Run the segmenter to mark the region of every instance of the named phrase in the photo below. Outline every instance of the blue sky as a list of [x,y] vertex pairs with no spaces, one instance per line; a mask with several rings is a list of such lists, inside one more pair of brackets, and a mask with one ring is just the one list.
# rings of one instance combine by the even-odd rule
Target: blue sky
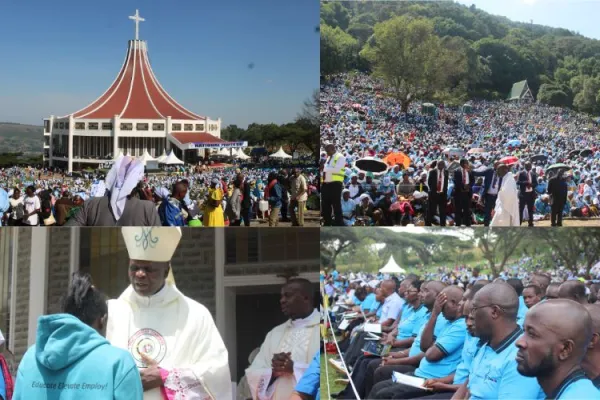
[[478,8],[495,15],[505,16],[514,21],[525,22],[532,20],[537,24],[568,29],[594,39],[600,39],[600,24],[597,19],[600,14],[600,0],[457,0],[458,3],[469,5],[474,4]]
[[[319,23],[319,0],[185,0],[171,1],[113,0],[89,1],[5,0],[0,3],[0,120],[41,125],[43,118],[52,115],[64,115],[76,111],[90,103],[103,93],[115,78],[124,59],[128,40],[134,39],[135,23],[127,18],[138,10],[146,22],[140,22],[140,39],[147,41],[152,67],[163,87],[181,104],[192,111],[215,119],[221,116],[224,127],[232,123],[245,128],[250,123],[283,123],[292,121],[301,109],[303,103],[319,85],[319,34],[315,30]],[[247,67],[250,63],[256,64],[252,70]]]

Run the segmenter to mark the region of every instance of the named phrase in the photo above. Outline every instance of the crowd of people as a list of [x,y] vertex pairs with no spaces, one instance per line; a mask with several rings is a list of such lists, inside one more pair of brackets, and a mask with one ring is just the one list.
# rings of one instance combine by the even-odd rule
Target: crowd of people
[[335,183],[327,189],[323,186],[323,218],[326,225],[362,226],[367,225],[469,225],[515,226],[527,222],[530,227],[538,220],[550,220],[552,226],[561,226],[563,218],[598,218],[600,214],[600,124],[595,123],[590,116],[567,109],[525,102],[471,101],[466,107],[448,107],[443,104],[426,113],[419,102],[412,102],[406,114],[381,82],[363,74],[340,74],[321,86],[321,140],[324,147],[320,158],[323,183]]
[[304,226],[304,214],[308,209],[319,210],[318,177],[314,168],[248,169],[233,168],[211,169],[195,167],[165,171],[160,174],[145,174],[142,163],[126,156],[116,161],[108,173],[85,173],[78,177],[68,176],[48,170],[12,167],[0,171],[0,225],[25,226],[112,226],[116,225],[169,226],[249,226],[253,220],[268,219],[269,226],[276,226],[281,222],[290,222],[294,226]]
[[561,270],[528,272],[525,267],[532,260],[523,258],[513,269],[492,280],[477,269],[470,270],[464,267],[440,270],[422,277],[411,274],[399,278],[385,274],[352,274],[344,276],[335,271],[329,274],[320,273],[331,322],[331,337],[337,341],[340,351],[334,346],[327,347],[330,367],[338,371],[346,387],[332,397],[340,399],[544,399],[600,399],[600,301],[598,297],[599,281]]

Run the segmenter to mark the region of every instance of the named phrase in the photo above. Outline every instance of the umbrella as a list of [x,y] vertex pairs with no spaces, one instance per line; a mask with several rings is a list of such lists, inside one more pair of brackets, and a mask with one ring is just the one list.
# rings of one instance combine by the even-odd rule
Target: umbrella
[[593,151],[590,149],[585,149],[587,150],[583,150],[580,154],[580,156],[585,157],[587,157],[593,154]]
[[511,140],[505,144],[505,147],[517,147],[521,146],[521,141],[517,139],[513,139],[515,140]]
[[547,161],[548,157],[547,156],[542,154],[539,154],[534,156],[530,159],[532,162],[536,162],[539,161],[543,162]]
[[354,166],[359,169],[368,172],[379,173],[384,172],[388,169],[388,165],[380,159],[372,157],[367,157],[360,159],[355,162]]
[[453,161],[447,168],[447,170],[451,173],[452,173],[459,168],[460,168],[460,163],[455,161]]
[[474,154],[485,153],[486,151],[485,149],[481,148],[472,148],[466,153],[469,154]]
[[570,169],[570,166],[567,165],[563,163],[556,163],[558,164],[554,164],[547,168],[546,171],[565,169],[566,170]]
[[580,151],[581,150],[574,150],[569,153],[569,157],[574,157],[578,155],[579,155]]
[[501,159],[500,158],[500,162],[505,164],[509,166],[512,165],[516,164],[520,161],[519,160],[517,157],[513,156],[508,156]]
[[453,148],[447,147],[443,152],[444,154],[453,155],[461,155],[465,154],[464,150],[463,150],[459,148]]
[[395,153],[391,153],[386,156],[383,160],[386,164],[390,166],[401,165],[406,169],[410,166],[411,162],[410,158],[405,154],[401,152],[397,152]]

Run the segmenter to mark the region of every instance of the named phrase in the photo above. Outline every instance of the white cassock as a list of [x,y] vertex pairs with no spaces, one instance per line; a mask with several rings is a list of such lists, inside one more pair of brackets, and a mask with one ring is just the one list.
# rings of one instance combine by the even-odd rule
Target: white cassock
[[[310,316],[304,319],[290,320],[276,327],[269,332],[261,346],[260,351],[250,366],[245,372],[253,400],[288,400],[298,382],[310,364],[320,345],[320,313],[315,309]],[[272,360],[275,353],[290,352],[294,367],[294,375],[278,377],[271,386],[268,386],[272,376]]]
[[[232,400],[231,381],[228,360],[228,353],[210,313],[202,304],[184,296],[172,283],[167,283],[158,293],[150,297],[139,296],[130,285],[117,300],[108,300],[108,320],[106,337],[112,345],[128,350],[132,355],[139,368],[145,366],[138,352],[143,352],[156,361],[161,369],[168,371],[168,376],[162,379],[169,399],[204,400]],[[144,400],[163,400],[160,387],[144,392]]]
[[489,226],[496,227],[520,226],[518,192],[516,183],[512,173],[508,172],[503,178],[502,185],[498,193],[494,211],[495,213]]

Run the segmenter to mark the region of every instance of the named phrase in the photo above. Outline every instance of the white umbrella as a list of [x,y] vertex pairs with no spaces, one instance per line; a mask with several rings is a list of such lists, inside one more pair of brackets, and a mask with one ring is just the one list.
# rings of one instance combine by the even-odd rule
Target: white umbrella
[[178,159],[174,154],[173,150],[172,149],[170,153],[162,162],[163,164],[170,165],[182,165],[185,163],[184,162]]
[[392,255],[388,262],[384,267],[379,270],[379,272],[386,273],[395,273],[399,274],[407,272],[397,264],[394,259]]
[[293,157],[284,152],[281,146],[280,145],[280,149],[277,152],[270,155],[269,157],[271,158],[275,158],[288,159]]

